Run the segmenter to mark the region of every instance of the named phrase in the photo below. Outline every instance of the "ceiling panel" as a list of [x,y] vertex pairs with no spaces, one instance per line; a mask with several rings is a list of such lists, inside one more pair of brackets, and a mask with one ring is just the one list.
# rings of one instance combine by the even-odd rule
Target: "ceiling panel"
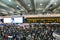
[[31,0],[23,0],[26,5],[29,9],[30,10],[32,10],[32,7]]
[[36,5],[36,9],[42,9],[40,8],[44,9],[49,2],[49,0],[36,0],[36,4],[34,5]]
[[[1,10],[0,13],[5,12],[2,10],[1,9],[3,9],[6,10],[6,12],[10,13],[10,14],[15,14],[15,11],[17,14],[20,13],[20,11],[25,11],[25,9],[20,4],[18,4],[17,0],[0,0],[0,3],[1,5],[0,5],[0,9]],[[19,12],[16,12],[19,11]],[[11,12],[12,12],[12,13]]]
[[17,7],[17,5],[15,1],[11,0],[11,1],[8,0],[4,1],[6,0],[1,0],[2,3],[7,4],[7,5],[16,9]]

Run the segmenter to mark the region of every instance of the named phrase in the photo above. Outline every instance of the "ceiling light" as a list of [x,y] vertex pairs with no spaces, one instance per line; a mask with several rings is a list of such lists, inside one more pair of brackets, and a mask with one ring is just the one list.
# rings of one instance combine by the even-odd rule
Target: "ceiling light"
[[8,1],[11,2],[11,0]]
[[19,7],[18,5],[17,7]]
[[38,10],[42,10],[42,8],[38,8]]
[[22,11],[24,10],[22,9],[21,9]]
[[11,11],[9,11],[9,13],[14,13]]
[[27,5],[30,6],[30,4]]
[[40,7],[41,6],[44,4],[40,3]]
[[56,5],[57,5],[57,3],[53,3]]

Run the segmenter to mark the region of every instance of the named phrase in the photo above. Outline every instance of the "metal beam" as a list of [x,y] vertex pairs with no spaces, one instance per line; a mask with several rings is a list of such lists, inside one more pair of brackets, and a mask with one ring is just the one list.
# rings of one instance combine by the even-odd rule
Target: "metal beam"
[[54,1],[56,0],[50,0],[49,4],[47,5],[43,11],[44,12],[50,8],[52,9],[57,8],[53,6],[58,6],[53,4],[59,1],[58,0]]
[[28,12],[29,9],[26,4],[25,4],[23,0],[17,0]]
[[53,7],[49,10],[52,11],[60,6],[58,5],[57,5]]
[[35,13],[35,7],[34,0],[30,0],[32,5],[33,10]]

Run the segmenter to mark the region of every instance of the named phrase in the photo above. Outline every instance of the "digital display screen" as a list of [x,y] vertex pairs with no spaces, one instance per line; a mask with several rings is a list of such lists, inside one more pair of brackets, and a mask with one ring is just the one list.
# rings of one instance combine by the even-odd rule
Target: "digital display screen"
[[23,23],[23,17],[18,17],[20,18],[16,17],[18,18],[4,18],[4,23]]
[[60,23],[60,17],[28,17],[27,19],[26,17],[25,23]]
[[4,23],[11,23],[12,19],[11,21],[11,18],[4,18]]
[[13,24],[14,23],[23,23],[23,17],[19,17],[21,18],[14,18]]

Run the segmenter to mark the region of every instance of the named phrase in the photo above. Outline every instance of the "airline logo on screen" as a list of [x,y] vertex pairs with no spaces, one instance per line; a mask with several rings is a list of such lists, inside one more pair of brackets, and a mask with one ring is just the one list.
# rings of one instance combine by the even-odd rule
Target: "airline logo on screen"
[[14,23],[14,18],[11,18],[11,23]]

